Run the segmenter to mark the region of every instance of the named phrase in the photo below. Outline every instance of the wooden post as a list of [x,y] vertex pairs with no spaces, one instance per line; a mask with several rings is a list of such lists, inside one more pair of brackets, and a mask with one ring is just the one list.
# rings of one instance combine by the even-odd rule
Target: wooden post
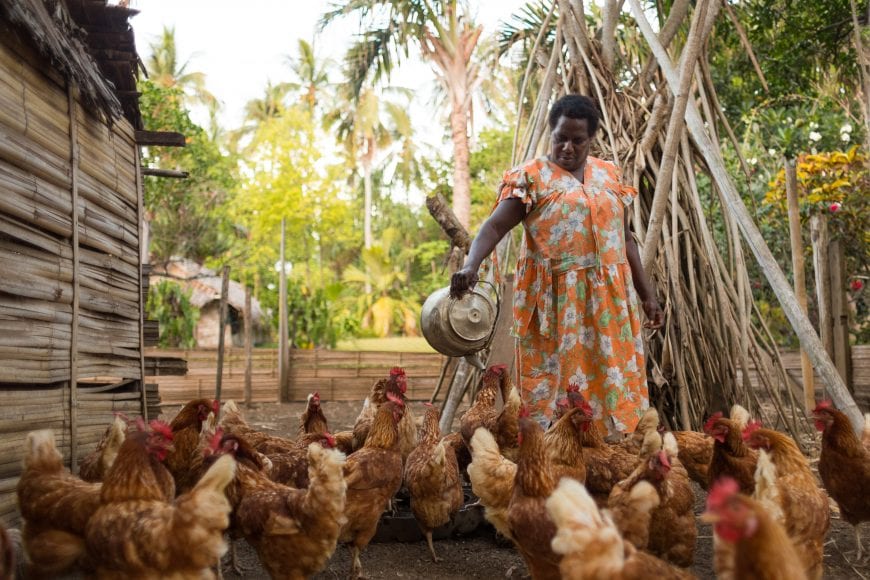
[[843,244],[840,239],[833,239],[828,248],[828,260],[830,267],[831,312],[833,323],[833,338],[834,362],[845,384],[854,394],[854,387],[852,383],[851,348],[849,341],[849,315],[848,302],[846,294],[846,282],[844,274],[845,267],[845,252]]
[[77,106],[75,98],[75,87],[69,83],[67,87],[70,146],[71,188],[72,268],[72,312],[70,342],[70,376],[69,380],[70,396],[69,402],[70,408],[70,469],[73,473],[77,473],[78,434],[77,407],[77,384],[79,305],[80,296],[79,277],[79,243],[78,198],[79,154],[77,122]]
[[[735,218],[746,241],[769,282],[803,347],[807,351],[816,370],[824,381],[837,408],[848,416],[855,431],[859,433],[863,430],[864,418],[853,397],[846,387],[807,317],[801,310],[794,294],[778,263],[770,251],[755,222],[742,200],[728,173],[718,145],[711,140],[706,127],[694,102],[689,101],[686,112],[687,126],[692,137],[710,170],[713,180],[721,194],[724,204]],[[679,75],[670,57],[658,39],[649,22],[639,0],[629,0],[631,11],[667,81],[669,91],[675,95],[679,82]]]
[[833,343],[833,321],[831,309],[830,266],[828,260],[828,252],[829,238],[827,224],[827,215],[816,213],[811,216],[811,236],[813,252],[813,260],[819,321],[819,333],[826,352],[833,359],[834,354]]
[[244,390],[245,406],[250,407],[252,400],[252,358],[253,338],[252,329],[253,325],[252,314],[252,305],[251,288],[246,285],[245,290],[244,318],[245,328],[244,343],[245,357]]
[[288,401],[288,327],[287,294],[286,265],[285,259],[286,237],[286,219],[282,217],[281,226],[280,257],[279,304],[279,352],[278,356],[279,378],[279,395],[282,402]]
[[224,265],[222,275],[221,295],[219,305],[219,337],[217,359],[217,371],[215,393],[215,399],[220,400],[221,398],[223,367],[224,360],[225,334],[226,326],[228,305],[227,307],[229,284],[229,273],[230,269],[229,265]]
[[[788,159],[785,164],[786,187],[793,273],[793,280],[796,298],[802,310],[806,315],[807,309],[807,297],[803,248],[799,210],[796,168],[794,159]],[[814,377],[812,365],[806,352],[801,348],[801,367],[805,410],[809,412],[815,407],[815,398]]]

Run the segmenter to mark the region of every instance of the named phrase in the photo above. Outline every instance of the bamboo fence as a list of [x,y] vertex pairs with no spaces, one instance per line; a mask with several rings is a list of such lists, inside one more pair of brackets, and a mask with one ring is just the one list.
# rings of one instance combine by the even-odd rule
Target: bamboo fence
[[[740,147],[719,104],[705,54],[704,41],[711,34],[721,3],[711,0],[697,2],[691,10],[687,0],[676,0],[657,39],[666,47],[680,34],[683,50],[674,58],[683,76],[664,69],[661,55],[654,56],[636,31],[634,48],[617,43],[617,17],[594,29],[582,3],[571,0],[555,0],[541,26],[525,36],[530,62],[522,83],[515,146],[515,163],[545,153],[548,141],[547,111],[554,99],[568,93],[583,93],[595,99],[603,115],[594,154],[621,167],[624,182],[640,190],[633,208],[633,224],[666,314],[666,327],[646,339],[651,367],[651,397],[670,425],[699,429],[704,415],[739,401],[770,426],[786,429],[797,437],[809,433],[800,390],[786,373],[780,355],[751,297],[741,230],[758,256],[765,257],[736,208],[734,187],[713,161],[721,159],[720,138],[732,140],[739,157]],[[776,291],[782,274],[779,269],[762,266]],[[725,244],[716,243],[712,221],[723,224]],[[709,135],[697,133],[698,123],[687,125],[683,113],[693,123],[699,114]],[[803,341],[808,333],[802,321],[794,326]],[[648,237],[646,225],[653,221],[656,231]],[[828,362],[822,370],[824,374],[834,367]]]
[[[50,15],[42,2],[1,0],[0,17],[0,443],[0,522],[15,524],[15,484],[20,473],[25,435],[33,429],[54,429],[59,449],[74,470],[78,460],[92,451],[116,410],[135,416],[143,411],[142,302],[139,251],[140,186],[137,175],[139,159],[133,126],[126,120],[107,117],[121,110],[108,81],[79,40],[71,39],[63,2]],[[115,99],[107,109],[100,106],[105,98]]]
[[[368,394],[373,383],[380,378],[385,377],[393,366],[403,366],[408,376],[408,396],[413,400],[428,400],[439,378],[444,356],[433,353],[356,352],[312,350],[291,350],[289,372],[289,401],[304,401],[309,393],[317,390],[324,400],[341,400],[362,401]],[[176,357],[187,361],[187,374],[183,376],[148,376],[145,380],[158,384],[161,402],[164,406],[182,404],[193,398],[213,396],[215,391],[215,373],[217,353],[214,349],[200,349],[184,350],[150,349],[145,352],[148,358]],[[252,349],[252,402],[280,402],[277,349]],[[244,400],[245,353],[243,348],[226,349],[222,377],[222,399]]]

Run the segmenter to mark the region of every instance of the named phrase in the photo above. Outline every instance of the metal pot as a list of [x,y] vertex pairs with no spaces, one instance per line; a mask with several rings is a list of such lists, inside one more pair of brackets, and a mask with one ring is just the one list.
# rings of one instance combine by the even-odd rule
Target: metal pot
[[481,288],[481,284],[493,285],[486,282],[481,282],[459,300],[451,299],[449,295],[449,285],[432,293],[424,303],[421,313],[421,326],[423,335],[427,341],[436,351],[451,357],[461,357],[473,354],[487,347],[493,334],[499,306],[497,296],[495,300]]

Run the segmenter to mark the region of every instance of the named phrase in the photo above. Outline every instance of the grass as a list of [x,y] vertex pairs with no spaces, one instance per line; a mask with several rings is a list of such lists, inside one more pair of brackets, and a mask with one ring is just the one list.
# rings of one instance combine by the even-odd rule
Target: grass
[[364,338],[343,340],[338,342],[335,350],[346,351],[373,351],[396,352],[430,353],[435,352],[423,337],[387,337],[385,338]]

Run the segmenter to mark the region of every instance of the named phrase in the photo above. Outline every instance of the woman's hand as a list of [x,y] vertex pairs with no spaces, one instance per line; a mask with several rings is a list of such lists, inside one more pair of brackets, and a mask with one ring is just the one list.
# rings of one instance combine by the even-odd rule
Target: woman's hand
[[654,298],[642,301],[642,307],[646,316],[647,320],[644,324],[644,328],[653,329],[658,329],[662,327],[664,322],[664,315],[657,299]]
[[450,290],[450,298],[459,299],[473,288],[479,280],[477,269],[472,269],[468,267],[463,268],[454,273],[451,279]]

